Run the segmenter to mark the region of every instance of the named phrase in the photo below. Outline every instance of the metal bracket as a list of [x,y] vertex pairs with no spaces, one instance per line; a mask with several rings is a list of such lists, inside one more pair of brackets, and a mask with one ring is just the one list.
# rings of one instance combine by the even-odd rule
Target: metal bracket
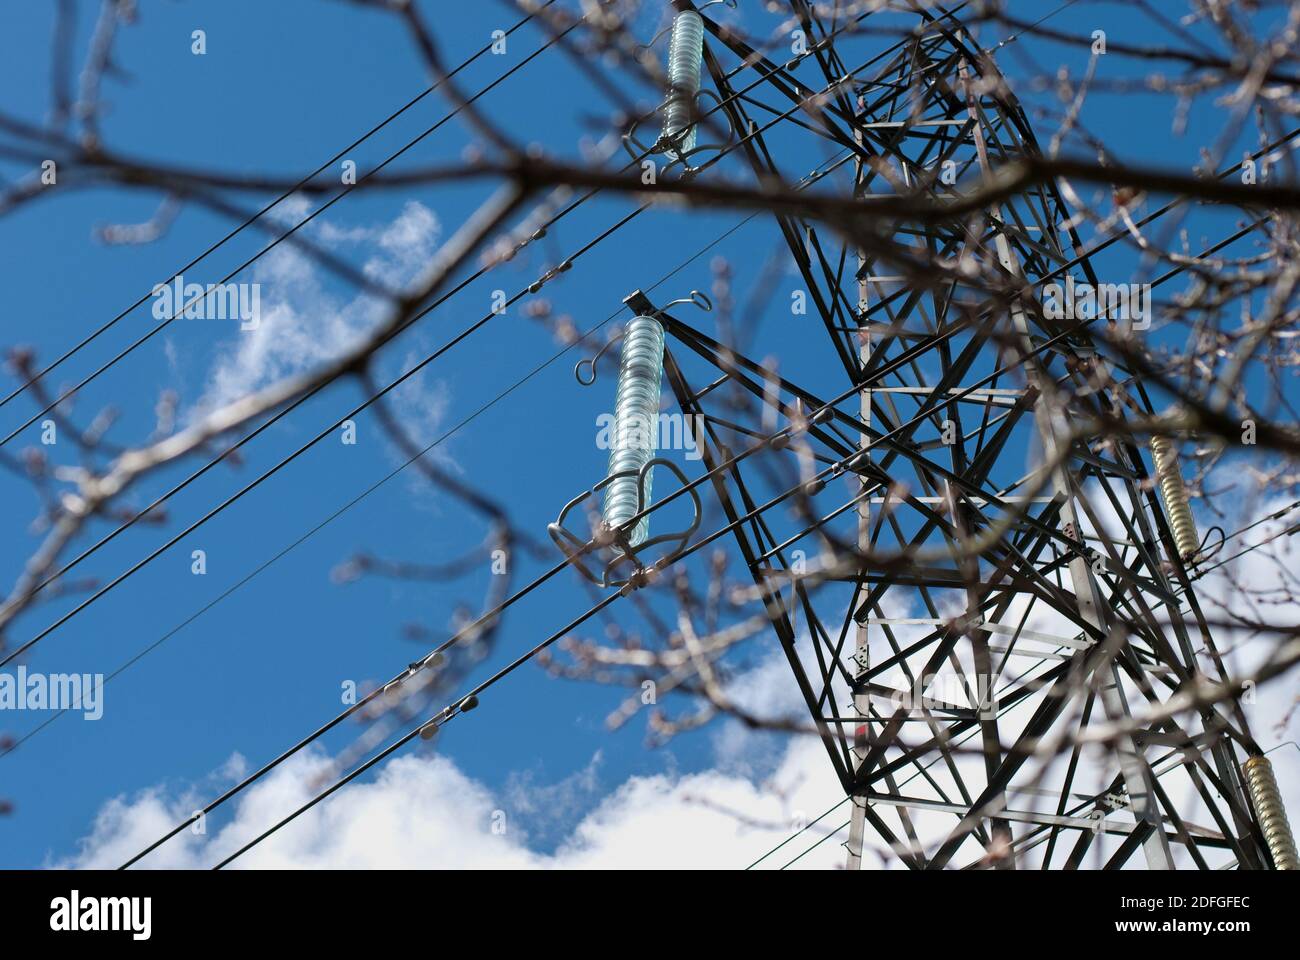
[[[691,165],[687,159],[706,151],[715,151],[720,155],[737,140],[737,132],[730,116],[722,114],[727,126],[727,134],[722,143],[698,143],[688,151],[679,148],[692,127],[687,128],[674,137],[659,136],[653,144],[646,146],[637,136],[637,132],[647,120],[658,116],[670,102],[666,99],[657,109],[634,120],[631,126],[622,136],[623,147],[635,163],[653,155],[662,154],[672,158],[663,168],[665,173],[680,163],[683,177],[690,177],[701,171],[705,165]],[[716,105],[715,111],[721,107],[721,100],[716,93],[710,90],[701,90],[695,96],[695,115],[701,119],[707,115],[700,105],[701,98],[710,97]],[[697,130],[702,126],[697,122],[691,126]]]
[[[673,305],[689,303],[706,312],[710,312],[714,306],[708,296],[699,290],[691,290],[689,296],[671,301],[662,308],[656,308],[639,288],[623,300],[636,316],[657,318]],[[574,369],[575,378],[582,386],[590,386],[595,383],[597,376],[596,364],[612,345],[622,339],[625,333],[621,332],[610,338],[591,358],[584,358],[576,363]],[[590,368],[590,376],[584,376],[584,368]]]
[[[629,591],[645,585],[653,573],[671,563],[685,548],[689,539],[700,527],[702,516],[702,504],[699,496],[680,469],[668,459],[656,458],[649,461],[637,472],[629,471],[612,474],[588,490],[566,503],[556,520],[547,527],[548,534],[573,566],[589,580],[603,587],[621,587]],[[693,518],[685,531],[663,534],[649,538],[635,547],[630,544],[629,537],[646,509],[645,496],[646,477],[653,466],[663,466],[675,475],[692,502]],[[579,504],[592,499],[615,480],[632,475],[637,476],[638,510],[630,520],[616,528],[609,528],[602,519],[593,538],[585,541],[566,527],[567,516]],[[648,566],[641,557],[650,548],[663,543],[674,544],[671,549]],[[602,560],[602,569],[598,577],[584,561],[589,556]],[[616,571],[624,564],[630,565],[631,571],[625,576],[615,576]]]

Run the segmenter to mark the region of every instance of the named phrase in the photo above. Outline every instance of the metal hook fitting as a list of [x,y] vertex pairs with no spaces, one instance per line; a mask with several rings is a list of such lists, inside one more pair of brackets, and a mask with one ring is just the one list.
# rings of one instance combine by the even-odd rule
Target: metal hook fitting
[[[623,338],[625,331],[620,331],[606,342],[595,355],[588,359],[579,360],[574,368],[574,376],[582,386],[589,386],[595,383],[597,375],[596,364],[602,355],[615,343]],[[584,365],[590,366],[591,372],[590,379],[584,378],[582,371]]]

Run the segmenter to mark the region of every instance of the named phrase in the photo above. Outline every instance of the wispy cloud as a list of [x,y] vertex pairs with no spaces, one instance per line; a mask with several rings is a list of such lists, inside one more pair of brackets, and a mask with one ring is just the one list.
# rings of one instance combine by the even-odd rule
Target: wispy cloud
[[[284,243],[257,260],[252,281],[261,285],[261,320],[257,327],[235,333],[218,354],[207,376],[202,393],[190,408],[191,419],[289,375],[303,371],[338,355],[356,342],[382,318],[385,302],[364,293],[343,299],[326,286],[321,269],[308,255]],[[311,227],[313,239],[334,251],[354,248],[366,257],[362,267],[366,275],[395,289],[407,284],[431,258],[442,232],[436,215],[422,204],[411,200],[393,221],[376,225],[344,228],[323,224]]]
[[[540,788],[517,780],[498,793],[465,774],[450,758],[435,755],[398,757],[384,766],[374,782],[354,784],[254,848],[235,864],[248,868],[742,868],[785,837],[830,791],[821,744],[802,738],[789,744],[781,778],[803,784],[798,795],[780,799],[747,779],[712,771],[676,776],[666,774],[631,777],[593,807],[557,844],[533,842],[528,825],[552,801],[586,802],[595,769],[582,770],[576,779]],[[329,766],[322,754],[303,754],[285,764],[237,801],[232,820],[202,836],[186,830],[140,863],[155,868],[198,868],[211,866],[311,796],[310,783]],[[132,798],[117,798],[104,805],[77,855],[50,864],[57,867],[114,868],[190,814],[197,801],[193,790],[176,797],[154,787]],[[801,865],[825,867],[839,858],[838,846],[829,848]]]
[[[843,799],[819,738],[758,736],[727,720],[715,730],[710,770],[631,777],[604,793],[598,754],[587,767],[551,784],[530,773],[516,774],[498,791],[466,775],[451,758],[437,755],[410,755],[388,762],[373,781],[351,785],[239,860],[244,867],[741,868]],[[329,765],[324,755],[310,752],[287,763],[237,800],[230,821],[207,835],[181,834],[144,862],[151,867],[208,867],[312,796],[309,784]],[[185,818],[200,803],[198,788],[152,788],[105,803],[78,853],[52,865],[70,867],[114,867]],[[772,716],[801,709],[783,654],[772,650],[729,684],[735,702]],[[828,868],[843,863],[842,832],[818,844],[819,838],[848,819],[845,805],[762,865],[779,866],[810,848],[797,866]],[[1295,700],[1293,684],[1266,684],[1246,707],[1256,736],[1266,748],[1294,736],[1278,725]],[[1265,654],[1271,641],[1224,629],[1215,637],[1236,670],[1250,670]],[[1282,582],[1287,573],[1261,550],[1245,556],[1237,574],[1256,591]],[[1300,810],[1300,757],[1279,751],[1273,755],[1280,785],[1293,816]],[[1106,757],[1086,752],[1074,785],[1078,794],[1101,789],[1115,773]],[[1206,601],[1241,606],[1237,585],[1220,570],[1211,572],[1197,586]],[[956,823],[951,814],[915,814],[912,821],[923,847],[939,843]],[[1062,636],[1073,632],[1064,618],[1037,605],[1026,626]],[[1185,818],[1199,822],[1209,817],[1192,791],[1176,799]],[[1266,607],[1267,618],[1282,625],[1298,622],[1300,609],[1291,603]],[[1287,519],[1259,526],[1236,544],[1238,549],[1271,536]],[[244,767],[237,756],[214,779],[230,782]],[[982,758],[962,755],[956,763],[977,778]],[[911,776],[901,783],[907,793],[922,793],[924,787]],[[1004,621],[1018,623],[1025,607],[1014,604]],[[1257,516],[1277,510],[1281,503],[1263,503]],[[758,751],[768,752],[771,763],[752,762]],[[932,775],[944,778],[942,766],[931,766]],[[1033,806],[1033,794],[1016,801]],[[908,615],[903,605],[889,615]],[[881,807],[888,820],[897,812]]]

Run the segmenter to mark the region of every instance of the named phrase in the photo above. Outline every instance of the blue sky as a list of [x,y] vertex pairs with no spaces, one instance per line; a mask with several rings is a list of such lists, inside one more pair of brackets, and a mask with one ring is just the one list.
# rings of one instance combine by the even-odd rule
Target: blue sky
[[[401,460],[367,413],[354,447],[329,438],[44,639],[25,660],[33,670],[111,673],[160,639],[167,639],[108,684],[102,720],[62,717],[0,761],[0,793],[15,809],[0,820],[0,866],[35,867],[73,856],[106,802],[151,788],[209,796],[227,782],[219,773],[235,753],[257,766],[339,711],[341,683],[385,680],[425,649],[403,635],[412,621],[443,637],[458,605],[483,595],[485,573],[451,584],[406,584],[373,577],[338,586],[329,572],[359,549],[412,562],[440,563],[481,541],[483,524],[405,470],[184,627],[179,625],[394,469]],[[420,61],[394,18],[336,3],[145,3],[138,24],[122,30],[116,57],[130,77],[105,82],[104,139],[121,150],[177,164],[296,177],[310,169],[425,87]],[[614,789],[634,776],[767,773],[783,761],[774,738],[739,738],[713,728],[648,750],[640,721],[614,734],[603,726],[619,692],[550,678],[531,664],[491,691],[479,712],[450,728],[438,747],[461,774],[492,792],[524,784],[547,802],[520,815],[545,853]],[[98,225],[147,221],[159,198],[120,190],[68,191],[4,218],[0,273],[7,295],[0,344],[28,344],[47,360],[132,302],[227,230],[228,221],[188,205],[160,242],[108,247],[93,236]],[[520,525],[539,538],[564,502],[601,478],[605,456],[590,441],[613,386],[608,376],[586,390],[572,379],[583,347],[565,354],[439,446],[440,461],[507,506]],[[684,216],[656,209],[595,248],[542,294],[584,331],[618,312],[624,296],[682,268],[655,293],[666,300],[709,285],[712,256],[729,258],[740,305],[781,238],[770,221],[723,214]],[[111,436],[136,439],[149,433],[158,392],[174,389],[189,412],[213,396],[215,375],[302,361],[313,344],[250,346],[229,324],[178,322],[81,392],[74,412],[81,422],[107,404],[122,414]],[[516,306],[455,348],[397,394],[396,406],[418,443],[430,443],[561,348]],[[348,196],[321,218],[310,236],[378,274],[408,278],[487,195],[487,184]],[[347,382],[311,400],[247,448],[243,466],[214,470],[169,503],[170,525],[132,530],[78,568],[78,575],[109,579],[356,405],[363,393]],[[583,73],[553,48],[481,101],[519,139],[571,157],[610,107]],[[484,315],[497,288],[510,295],[631,208],[624,200],[597,197],[528,253],[466,288],[393,344],[380,372],[387,378]],[[1081,119],[1127,161],[1188,169],[1219,131],[1221,116],[1199,103],[1180,136],[1171,132],[1168,98],[1099,92],[1089,100]],[[39,121],[47,115],[53,4],[8,3],[0,46],[0,102],[6,112]],[[345,287],[283,248],[250,273],[298,328],[343,334],[370,309]],[[592,600],[568,577],[514,607],[481,677],[538,641]],[[786,369],[816,374],[827,347],[789,334],[786,294],[735,319],[755,337],[751,355],[779,354]],[[518,18],[502,4],[439,4],[432,20],[448,63],[457,63]],[[2,473],[2,576],[12,582],[36,539],[30,527],[38,506],[27,487]],[[1141,37],[1153,29],[1132,5],[1079,3],[1048,21],[1062,31]],[[443,116],[448,104],[435,95],[348,155],[363,172]],[[154,319],[143,306],[58,371],[55,384],[77,380],[149,328]],[[1038,65],[1084,70],[1087,51],[1022,37],[999,62],[1014,82]],[[511,37],[505,57],[484,57],[459,77],[464,90],[477,90],[537,47],[543,37],[530,25]],[[212,283],[265,244],[265,235],[250,229],[188,272],[186,280]],[[473,137],[455,120],[409,151],[398,167],[454,161]],[[23,617],[9,640],[22,643],[76,601],[58,599]],[[1133,256],[1116,248],[1097,265],[1116,281],[1132,278]],[[22,397],[0,410],[5,435],[36,410]],[[773,24],[757,2],[741,0],[740,21],[757,31]],[[44,719],[33,714],[0,718],[0,729],[20,738]],[[154,478],[135,497],[139,504],[188,473],[184,467]],[[554,560],[520,556],[514,582],[520,585]],[[1213,240],[1232,218],[1201,216],[1189,226]],[[1012,2],[1012,12],[1034,20],[1056,4]],[[92,8],[79,5],[78,54],[93,27]],[[1102,67],[1131,77],[1135,65],[1111,54]],[[359,731],[350,725],[324,742],[341,750]],[[35,425],[11,442],[10,449],[39,445]],[[194,29],[206,30],[207,55],[189,52]],[[194,549],[207,552],[207,575],[189,572]],[[818,142],[808,145],[804,173],[825,158]],[[283,216],[316,208],[310,199],[280,207]],[[712,318],[683,316],[711,333]],[[985,27],[984,45],[1002,38]],[[6,178],[24,172],[5,161]]]

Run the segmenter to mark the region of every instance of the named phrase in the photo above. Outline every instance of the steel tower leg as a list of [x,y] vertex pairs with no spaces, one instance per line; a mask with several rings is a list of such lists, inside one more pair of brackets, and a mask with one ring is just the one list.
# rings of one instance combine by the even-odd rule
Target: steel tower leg
[[[871,347],[869,327],[865,319],[868,306],[869,282],[865,274],[868,262],[866,252],[858,249],[858,305],[859,370],[863,375],[863,386],[860,392],[860,416],[864,424],[871,425],[871,393],[864,375],[870,362]],[[867,800],[860,796],[851,796],[852,806],[846,868],[850,870],[860,870],[865,832]],[[870,695],[863,691],[854,694],[854,710],[859,722],[854,734],[853,770],[856,774],[869,749],[870,733]],[[859,494],[861,498],[857,508],[858,526],[858,550],[863,553],[870,551],[870,508],[868,470],[860,473]],[[861,670],[869,667],[870,659],[868,625],[865,620],[855,625],[855,661]],[[860,157],[855,163],[855,196],[860,197],[864,182],[863,163]],[[868,434],[864,432],[859,437],[859,449],[866,450],[869,446]],[[862,129],[855,129],[855,139],[860,148],[863,144]],[[865,106],[862,97],[857,97],[857,107],[860,112]]]

